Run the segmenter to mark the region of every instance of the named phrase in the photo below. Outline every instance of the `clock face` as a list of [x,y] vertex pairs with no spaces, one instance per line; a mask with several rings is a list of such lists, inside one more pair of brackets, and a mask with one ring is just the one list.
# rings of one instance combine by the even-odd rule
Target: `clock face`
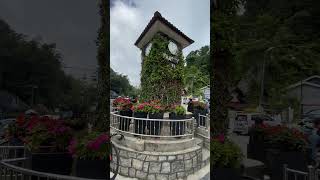
[[152,43],[149,43],[147,47],[146,48],[145,52],[147,56],[148,56],[150,52],[152,47]]
[[168,45],[169,51],[172,53],[170,54],[174,54],[174,55],[178,53],[178,48],[176,44],[174,42],[170,41]]

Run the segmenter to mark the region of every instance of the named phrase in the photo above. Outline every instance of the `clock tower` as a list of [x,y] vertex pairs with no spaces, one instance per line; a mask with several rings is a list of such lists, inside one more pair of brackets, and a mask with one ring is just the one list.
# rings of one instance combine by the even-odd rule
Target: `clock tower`
[[153,17],[135,43],[135,44],[141,51],[142,64],[141,75],[141,98],[146,101],[151,100],[159,100],[164,104],[172,104],[180,102],[183,89],[183,74],[184,62],[181,50],[193,43],[194,41],[188,37],[172,24],[164,18],[162,16],[157,10]]

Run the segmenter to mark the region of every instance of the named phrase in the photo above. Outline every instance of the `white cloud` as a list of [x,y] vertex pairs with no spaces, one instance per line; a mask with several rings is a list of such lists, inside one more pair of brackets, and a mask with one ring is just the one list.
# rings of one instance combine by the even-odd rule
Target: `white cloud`
[[162,15],[165,18],[188,36],[196,42],[184,49],[184,57],[191,51],[210,44],[210,0],[204,0],[199,1],[191,0],[139,0],[133,1],[135,5],[131,6],[123,1],[118,0],[111,9],[110,14],[111,21],[110,24],[110,53],[111,67],[117,72],[128,75],[130,82],[136,86],[140,84],[141,58],[140,56],[141,52],[134,44],[134,43],[142,32],[152,17],[155,11],[159,11]]

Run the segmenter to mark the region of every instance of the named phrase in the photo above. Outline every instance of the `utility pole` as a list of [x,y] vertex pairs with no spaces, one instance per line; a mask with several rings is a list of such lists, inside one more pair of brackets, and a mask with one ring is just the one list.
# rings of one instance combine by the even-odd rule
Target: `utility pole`
[[301,77],[300,88],[300,118],[302,118],[303,112],[303,91],[302,93],[303,89],[303,83],[302,85],[303,81]]
[[260,93],[259,102],[259,110],[262,111],[263,111],[262,103],[264,94],[264,81],[265,71],[266,57],[268,52],[275,48],[276,47],[271,47],[266,50],[265,51],[263,60],[262,69],[261,85]]
[[34,98],[34,89],[39,88],[35,85],[31,85],[31,89],[32,87],[31,92],[32,90],[31,99],[31,106],[34,106],[34,101],[35,103]]

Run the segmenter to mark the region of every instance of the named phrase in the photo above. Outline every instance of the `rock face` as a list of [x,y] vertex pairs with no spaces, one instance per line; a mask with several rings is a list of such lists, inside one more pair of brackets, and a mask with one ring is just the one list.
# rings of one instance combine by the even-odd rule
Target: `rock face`
[[[145,151],[141,152],[136,151],[125,148],[122,149],[119,145],[118,147],[120,159],[120,168],[119,174],[125,176],[141,179],[171,179],[183,178],[193,173],[199,169],[203,165],[202,158],[202,148],[199,146],[191,148],[186,150],[174,152],[158,153]],[[114,167],[116,165],[111,163],[111,167]]]

